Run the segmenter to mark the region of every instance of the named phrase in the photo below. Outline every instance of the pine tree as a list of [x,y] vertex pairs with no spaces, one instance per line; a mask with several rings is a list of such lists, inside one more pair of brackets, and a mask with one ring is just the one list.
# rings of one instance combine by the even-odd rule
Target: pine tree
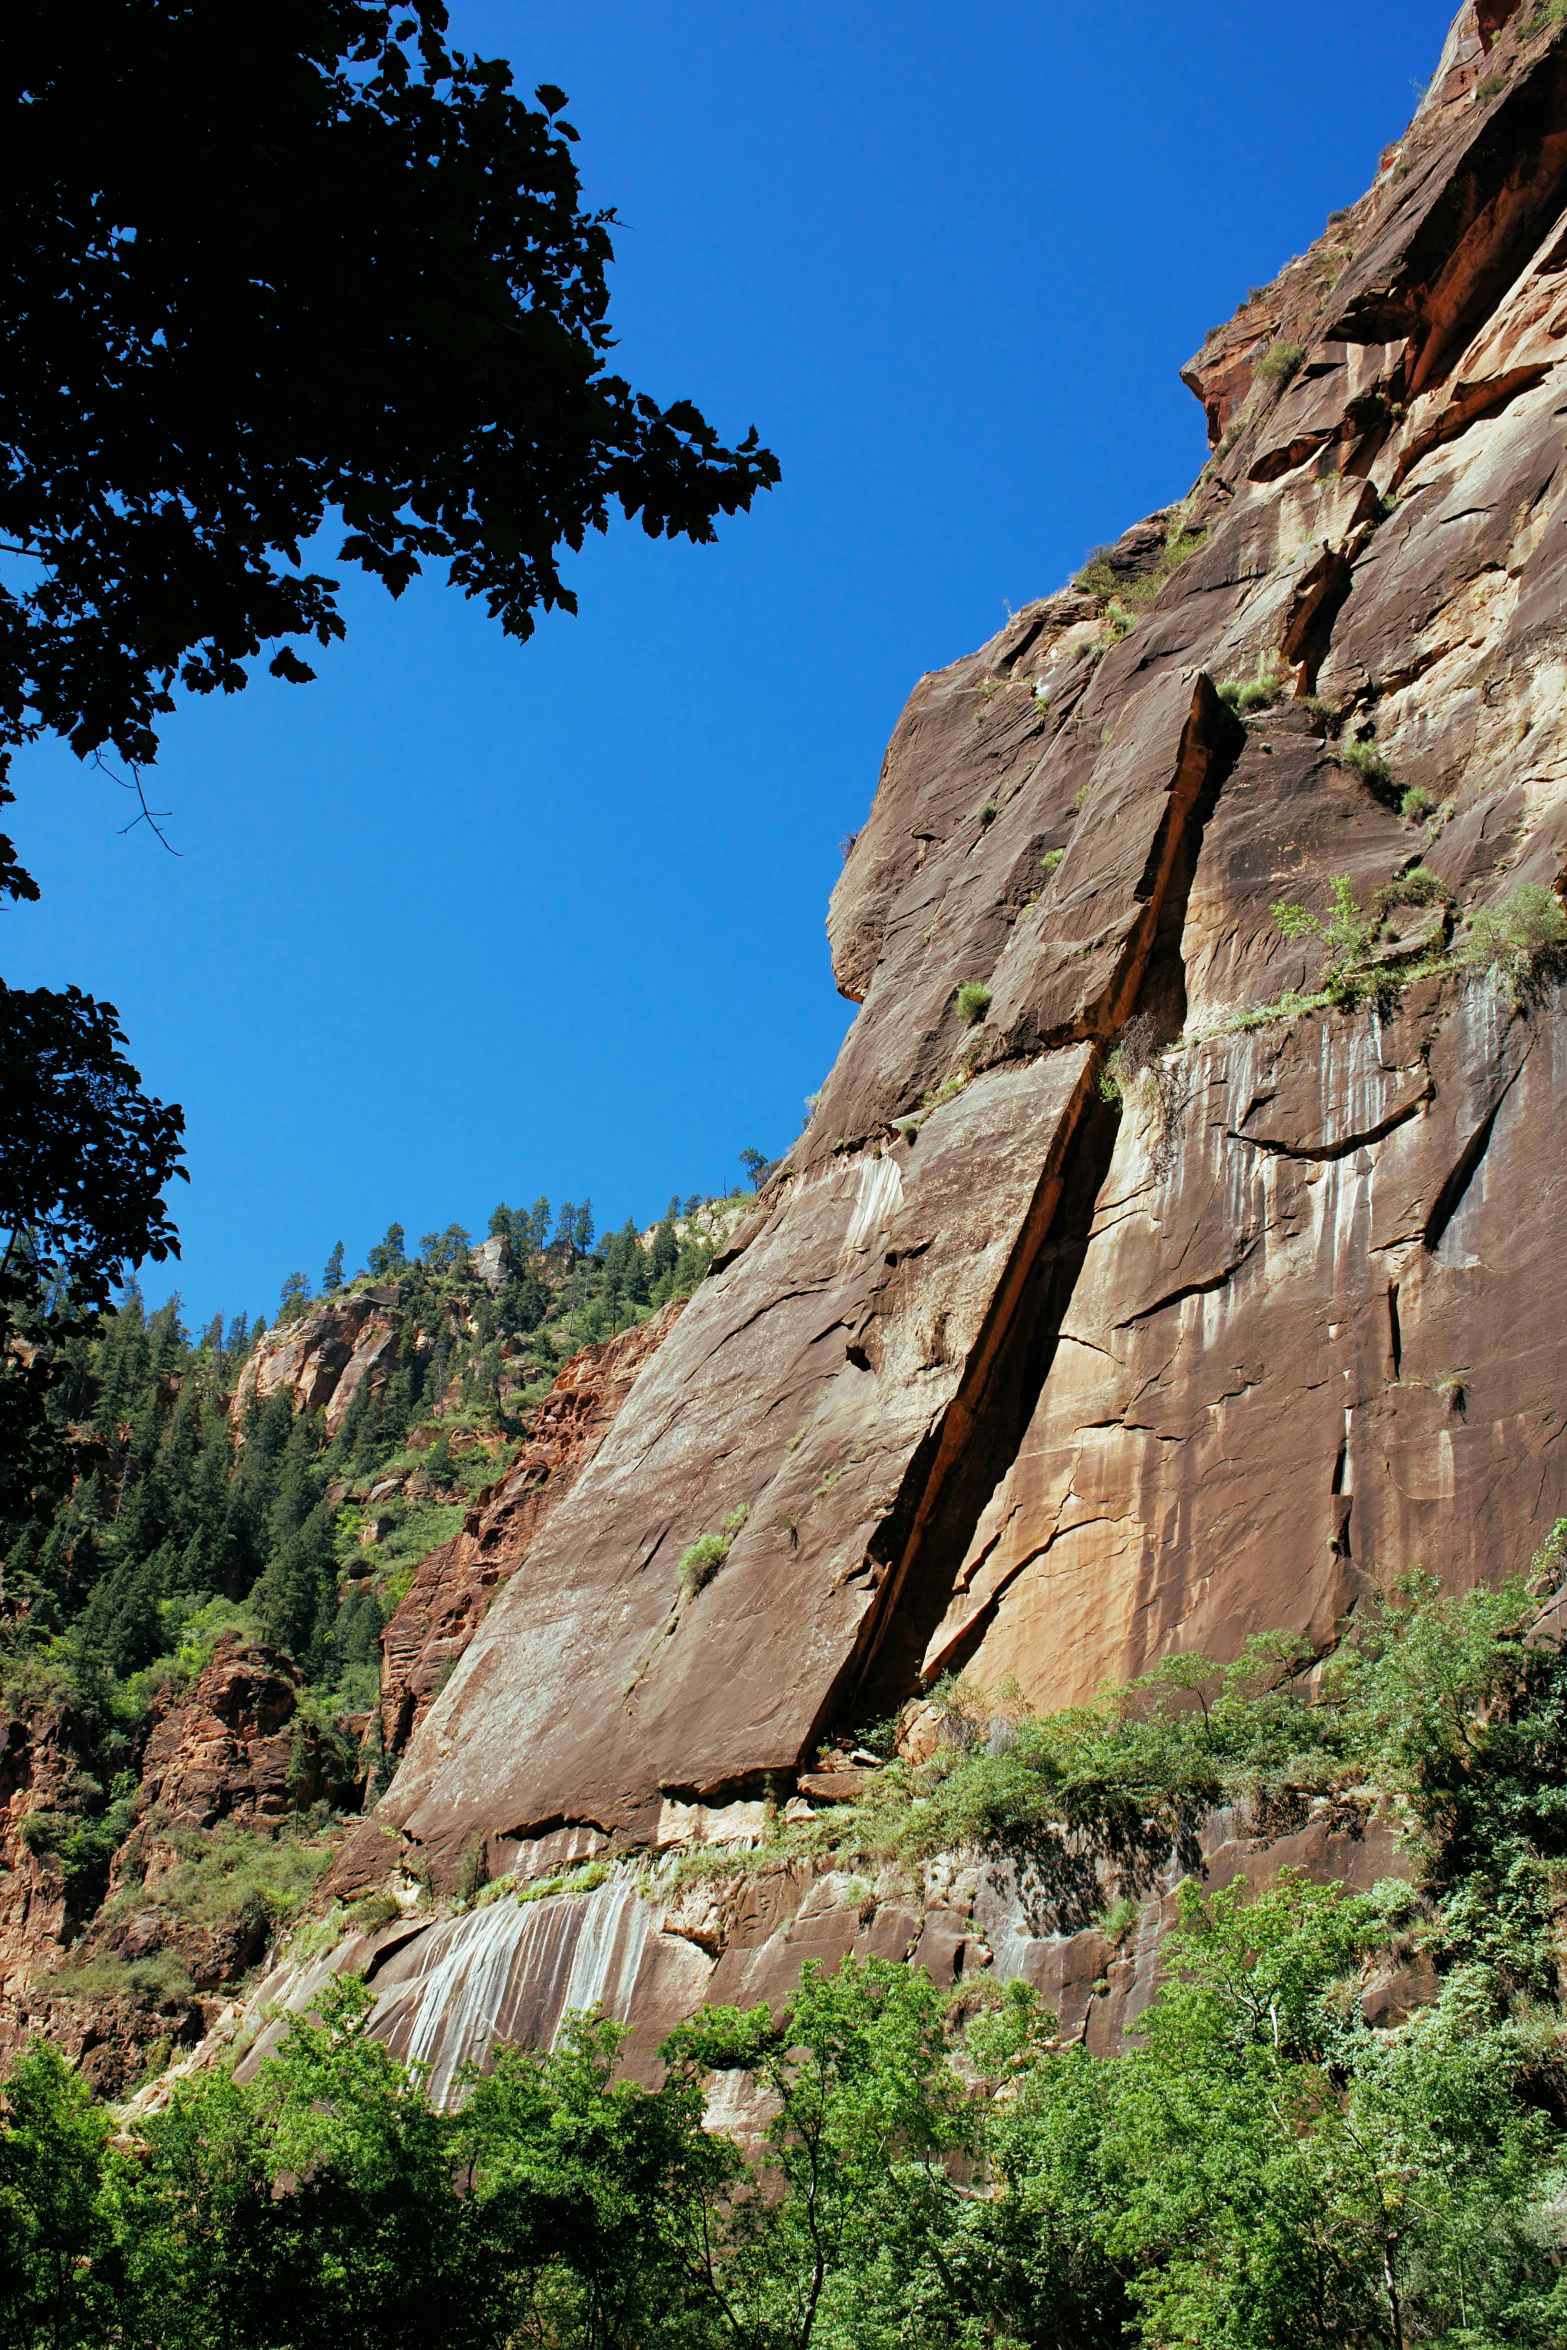
[[370,1251],[369,1268],[371,1274],[379,1278],[400,1271],[406,1263],[404,1226],[395,1222],[389,1225],[385,1238]]
[[493,1238],[501,1237],[509,1240],[514,1237],[514,1223],[513,1212],[505,1203],[501,1203],[492,1211],[488,1225],[488,1237]]
[[319,1621],[328,1610],[335,1612],[335,1561],[332,1538],[332,1513],[319,1501],[273,1555],[254,1588],[253,1603],[268,1636],[304,1666],[318,1637]]
[[[679,1248],[675,1227],[679,1206],[678,1199],[671,1199],[663,1219],[655,1229],[650,1250],[649,1275],[654,1288],[672,1274],[678,1258]],[[664,1302],[661,1296],[656,1302]]]
[[529,1228],[525,1246],[532,1251],[543,1252],[548,1244],[552,1210],[548,1198],[542,1195],[535,1202],[526,1220]]
[[344,1287],[344,1243],[339,1239],[335,1244],[324,1268],[322,1279],[322,1293],[328,1296],[334,1295]]

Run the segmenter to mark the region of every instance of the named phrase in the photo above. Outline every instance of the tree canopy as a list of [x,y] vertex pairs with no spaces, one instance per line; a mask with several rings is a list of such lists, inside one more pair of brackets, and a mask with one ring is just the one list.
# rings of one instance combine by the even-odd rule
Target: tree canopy
[[17,0],[0,41],[0,110],[8,165],[0,189],[0,537],[16,550],[0,590],[0,744],[54,731],[85,755],[109,744],[129,761],[150,761],[175,689],[234,692],[267,645],[274,674],[301,682],[312,673],[290,637],[326,643],[343,633],[335,580],[302,565],[302,550],[337,512],[346,528],[338,553],[399,592],[429,558],[521,639],[540,608],[576,606],[556,559],[619,506],[651,535],[710,540],[715,516],[744,508],[779,472],[754,432],[727,448],[689,400],[662,406],[607,367],[611,212],[584,209],[562,91],[542,84],[531,107],[513,93],[510,66],[448,50],[441,0],[391,9],[357,0],[298,0],[213,11],[184,0],[99,0],[71,13]]

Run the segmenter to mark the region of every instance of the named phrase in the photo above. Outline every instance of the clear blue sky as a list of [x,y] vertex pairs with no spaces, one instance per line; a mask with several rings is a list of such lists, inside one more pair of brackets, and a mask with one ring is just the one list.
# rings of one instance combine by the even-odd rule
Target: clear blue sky
[[273,1310],[285,1274],[318,1271],[339,1236],[353,1268],[394,1217],[414,1236],[456,1218],[481,1233],[494,1201],[592,1196],[600,1224],[655,1216],[670,1193],[730,1188],[741,1148],[784,1149],[851,1015],[832,987],[822,923],[843,836],[864,821],[887,735],[915,678],[982,643],[1013,607],[1060,584],[1088,548],[1186,489],[1205,455],[1199,410],[1176,374],[1205,331],[1360,193],[1435,63],[1450,11],[1442,0],[1035,7],[931,0],[454,0],[457,40],[567,89],[589,196],[620,209],[614,309],[623,372],[662,399],[691,395],[726,434],[755,423],[783,461],[784,483],[706,550],[652,544],[623,524],[569,566],[583,606],[519,648],[431,578],[395,605],[366,582],[348,593],[349,638],[306,689],[268,682],[176,717],[152,782],[179,860],[126,822],[119,792],[57,748],[21,760],[16,832],[45,900],[8,916],[6,974],[18,985],[78,983],[118,1004],[147,1085],[186,1106],[191,1183],[177,1189],[187,1315]]

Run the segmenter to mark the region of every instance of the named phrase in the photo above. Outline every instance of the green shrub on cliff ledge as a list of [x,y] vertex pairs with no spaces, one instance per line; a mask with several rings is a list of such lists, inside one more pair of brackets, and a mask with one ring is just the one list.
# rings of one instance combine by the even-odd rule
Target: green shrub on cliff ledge
[[711,1582],[725,1563],[733,1543],[747,1522],[749,1511],[743,1504],[726,1517],[722,1532],[706,1534],[689,1546],[680,1559],[678,1571],[681,1588],[688,1596],[694,1596]]
[[1253,370],[1254,379],[1275,390],[1282,390],[1294,377],[1307,355],[1304,346],[1275,340],[1257,362]]
[[1486,969],[1519,999],[1540,975],[1567,962],[1567,913],[1551,889],[1541,884],[1525,884],[1499,905],[1474,914],[1467,933],[1453,945],[1453,960],[1460,965]]
[[992,992],[983,982],[969,981],[960,986],[955,997],[955,1008],[959,1019],[965,1026],[974,1027],[984,1020],[992,1001]]

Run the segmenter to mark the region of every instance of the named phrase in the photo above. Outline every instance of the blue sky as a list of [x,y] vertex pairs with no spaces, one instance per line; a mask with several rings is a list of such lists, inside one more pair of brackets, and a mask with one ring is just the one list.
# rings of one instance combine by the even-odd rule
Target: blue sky
[[614,313],[622,372],[663,399],[692,396],[725,434],[755,423],[783,461],[784,484],[704,550],[652,544],[624,524],[569,565],[583,605],[519,649],[432,577],[395,605],[365,582],[346,593],[349,636],[303,690],[269,682],[178,714],[151,783],[179,858],[164,855],[106,779],[47,746],[18,761],[17,839],[45,900],[8,916],[6,974],[18,985],[78,983],[118,1004],[147,1086],[186,1107],[191,1188],[177,1187],[188,1317],[273,1310],[285,1274],[318,1271],[339,1237],[353,1267],[394,1217],[413,1235],[455,1219],[481,1233],[494,1202],[592,1197],[600,1224],[655,1216],[670,1193],[729,1189],[742,1148],[784,1149],[851,1016],[832,986],[822,922],[843,836],[864,821],[885,742],[913,680],[984,641],[1013,607],[1060,584],[1092,545],[1185,490],[1205,455],[1199,411],[1176,372],[1207,330],[1361,192],[1435,62],[1450,11],[1425,0],[1018,9],[984,0],[574,0],[573,6],[454,0],[455,38],[568,90],[588,196],[619,208]]

